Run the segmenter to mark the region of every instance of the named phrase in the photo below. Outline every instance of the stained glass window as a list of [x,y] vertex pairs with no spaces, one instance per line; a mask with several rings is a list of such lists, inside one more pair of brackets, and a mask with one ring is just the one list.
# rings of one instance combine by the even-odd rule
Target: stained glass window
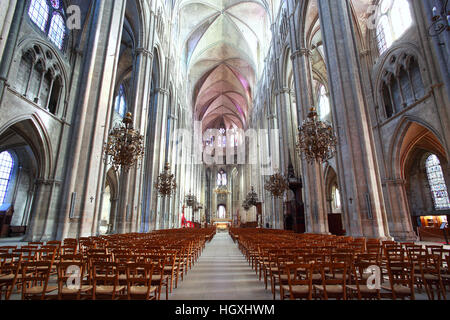
[[39,28],[42,32],[46,33],[49,39],[61,50],[63,49],[65,36],[66,36],[65,16],[64,11],[59,0],[31,0],[28,12],[30,18]]
[[123,117],[124,117],[127,109],[125,94],[124,86],[122,84],[119,89],[119,92],[116,98],[115,107],[115,111],[121,115]]
[[64,20],[60,14],[56,12],[53,16],[50,27],[48,35],[50,39],[59,49],[63,49],[63,43],[65,35],[65,27]]
[[0,205],[3,205],[4,203],[8,188],[11,178],[12,170],[14,165],[14,161],[10,153],[6,151],[0,154]]
[[218,219],[225,219],[226,217],[226,209],[222,204],[220,207],[219,205],[218,214]]
[[438,157],[435,155],[430,155],[427,159],[426,163],[426,167],[428,179],[434,202],[435,208],[437,210],[445,210],[450,209],[450,204],[447,187],[445,183],[443,172]]
[[46,0],[32,0],[29,9],[28,13],[31,19],[41,30],[45,32],[46,27],[49,17],[49,8],[46,2]]
[[407,0],[383,0],[380,4],[379,18],[376,31],[376,37],[379,51],[381,55],[391,46],[393,42],[402,36],[409,28],[412,24],[413,20],[410,6]]
[[60,5],[60,4],[59,0],[51,0],[52,7],[55,9],[59,9]]

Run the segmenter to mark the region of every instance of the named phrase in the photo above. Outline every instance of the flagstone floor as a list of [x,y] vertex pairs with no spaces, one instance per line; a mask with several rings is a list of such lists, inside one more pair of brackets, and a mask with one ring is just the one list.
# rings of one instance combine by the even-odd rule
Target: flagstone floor
[[185,279],[178,287],[169,298],[171,300],[271,300],[273,299],[270,289],[266,292],[263,280],[259,281],[257,276],[239,250],[237,246],[232,240],[228,233],[217,233],[213,240],[207,245],[201,257],[192,270],[189,271]]

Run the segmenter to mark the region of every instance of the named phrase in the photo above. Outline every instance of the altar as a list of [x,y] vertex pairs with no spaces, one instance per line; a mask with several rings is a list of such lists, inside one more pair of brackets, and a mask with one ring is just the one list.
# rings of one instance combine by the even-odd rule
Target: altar
[[232,220],[224,219],[216,219],[214,220],[213,221],[213,225],[216,227],[217,231],[225,231],[229,230],[229,229],[232,225]]

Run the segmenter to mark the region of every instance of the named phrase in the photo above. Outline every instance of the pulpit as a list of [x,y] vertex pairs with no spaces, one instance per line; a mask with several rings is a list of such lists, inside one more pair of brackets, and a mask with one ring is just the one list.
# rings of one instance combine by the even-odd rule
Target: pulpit
[[0,207],[0,238],[4,238],[9,236],[9,231],[11,223],[14,210],[13,206],[8,204],[9,205],[4,205]]

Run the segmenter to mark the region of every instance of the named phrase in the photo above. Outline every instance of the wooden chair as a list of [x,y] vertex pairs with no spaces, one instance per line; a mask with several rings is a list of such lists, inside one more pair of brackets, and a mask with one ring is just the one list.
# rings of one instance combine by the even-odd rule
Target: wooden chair
[[93,290],[92,299],[95,300],[99,299],[110,300],[117,300],[124,291],[126,287],[119,285],[119,275],[116,263],[112,262],[106,262],[94,261],[92,267],[92,275]]
[[415,272],[414,270],[415,266],[415,262],[388,262],[387,267],[389,278],[389,285],[382,285],[382,289],[391,292],[392,297],[393,301],[399,298],[403,300],[408,297],[412,300],[415,300],[415,295],[414,282]]
[[9,300],[13,290],[20,277],[20,270],[22,259],[22,254],[11,254],[5,253],[0,255],[0,299],[1,301],[4,291],[5,295],[5,300]]
[[[92,294],[93,285],[83,285],[83,279],[85,275],[85,264],[81,261],[76,261],[75,260],[71,261],[60,262],[57,264],[58,280],[58,300],[80,300]],[[79,282],[71,283],[67,283],[73,277],[79,277]]]
[[288,284],[283,286],[281,298],[283,300],[286,298],[293,300],[301,299],[312,300],[313,296],[313,284],[312,282],[315,265],[311,264],[292,264],[285,267],[285,274],[287,274],[288,280]]
[[[325,300],[332,298],[340,300],[347,300],[347,270],[348,268],[346,263],[323,263],[319,265],[322,277],[322,285],[313,285],[317,296],[321,296]],[[320,291],[320,295],[318,294]]]
[[156,300],[157,296],[158,286],[152,286],[152,279],[154,267],[155,267],[153,263],[129,263],[127,266],[127,290],[128,300]]
[[156,255],[152,255],[147,257],[148,261],[154,265],[152,280],[152,286],[156,286],[158,289],[158,296],[157,300],[160,300],[161,296],[162,287],[166,286],[166,300],[168,300],[169,290],[169,276],[165,274],[164,270],[165,268],[166,259],[164,256]]
[[424,285],[428,296],[430,300],[434,300],[434,290],[433,286],[435,286],[438,294],[438,299],[441,300],[441,293],[442,295],[442,299],[446,301],[446,292],[445,287],[442,280],[441,269],[441,255],[427,254],[419,259],[420,275],[422,282]]
[[368,282],[369,278],[373,275],[370,271],[370,267],[377,266],[380,270],[380,277],[379,281],[381,286],[382,281],[381,264],[380,266],[379,254],[362,254],[358,256],[354,264],[352,272],[353,274],[353,280],[354,284],[348,285],[347,287],[350,293],[351,298],[356,294],[358,300],[381,300],[380,288],[373,288],[369,287]]
[[49,286],[48,284],[52,267],[52,263],[49,261],[36,261],[32,262],[22,262],[22,300],[33,299],[45,300],[49,295],[51,293],[59,289],[57,286]]

